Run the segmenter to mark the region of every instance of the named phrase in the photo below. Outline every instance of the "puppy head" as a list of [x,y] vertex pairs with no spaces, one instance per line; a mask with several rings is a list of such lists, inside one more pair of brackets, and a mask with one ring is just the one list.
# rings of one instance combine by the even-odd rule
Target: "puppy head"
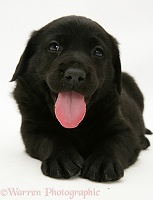
[[69,16],[58,19],[50,23],[38,31],[35,31],[32,35],[22,55],[11,81],[15,81],[18,77],[22,77],[29,84],[33,85],[36,83],[45,83],[50,91],[48,95],[50,95],[55,104],[55,113],[57,118],[64,127],[69,128],[75,128],[85,116],[86,109],[101,98],[104,98],[107,94],[113,90],[120,94],[121,92],[121,70],[119,54],[116,40],[109,34],[97,23],[87,18],[74,16]]

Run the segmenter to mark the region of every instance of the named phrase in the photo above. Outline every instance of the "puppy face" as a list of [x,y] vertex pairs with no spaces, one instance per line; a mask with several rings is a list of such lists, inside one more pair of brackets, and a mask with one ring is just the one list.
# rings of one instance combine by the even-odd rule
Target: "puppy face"
[[[63,126],[70,128],[76,127],[84,117],[86,110],[95,102],[102,98],[108,93],[115,89],[120,95],[121,89],[121,74],[119,54],[116,40],[105,31],[101,26],[87,18],[81,17],[71,16],[61,18],[52,22],[33,34],[30,39],[17,67],[16,71],[12,79],[12,81],[21,76],[26,80],[32,85],[43,82],[47,85],[49,93],[55,105],[55,113],[57,118]],[[73,123],[67,124],[75,114],[76,116]],[[78,114],[78,110],[82,110],[82,112]],[[68,112],[68,116],[64,115]],[[67,118],[66,122],[63,121]],[[65,109],[62,112],[61,109]]]

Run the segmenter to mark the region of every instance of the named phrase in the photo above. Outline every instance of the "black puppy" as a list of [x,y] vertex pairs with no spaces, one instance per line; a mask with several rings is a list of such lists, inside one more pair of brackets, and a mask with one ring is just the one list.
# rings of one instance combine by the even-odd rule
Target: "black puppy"
[[98,24],[87,18],[75,16],[71,16],[58,19],[50,23],[41,29],[33,33],[24,51],[11,81],[16,81],[16,87],[13,93],[15,99],[19,107],[22,117],[21,131],[26,150],[29,155],[42,161],[41,167],[43,174],[56,178],[70,178],[81,171],[81,177],[96,181],[114,181],[123,177],[124,169],[135,162],[141,150],[146,149],[149,145],[149,140],[143,135],[146,133],[152,133],[145,127],[142,115],[144,105],[142,94],[131,76],[125,73],[121,73],[121,68],[117,41]]

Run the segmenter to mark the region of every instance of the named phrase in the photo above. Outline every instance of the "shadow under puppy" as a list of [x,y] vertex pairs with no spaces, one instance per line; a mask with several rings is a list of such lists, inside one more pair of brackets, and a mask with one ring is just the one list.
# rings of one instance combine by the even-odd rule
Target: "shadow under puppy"
[[95,181],[114,181],[123,177],[124,169],[135,162],[141,150],[146,148],[150,145],[148,140],[143,134],[152,132],[145,128],[142,114],[144,106],[142,94],[132,77],[125,73],[121,73],[121,66],[117,41],[109,34],[97,23],[87,18],[78,16],[68,16],[55,20],[32,34],[22,55],[11,81],[16,81],[16,85],[13,94],[22,116],[21,132],[27,153],[31,156],[42,161],[41,167],[43,174],[56,178],[69,178],[79,173],[81,177]]

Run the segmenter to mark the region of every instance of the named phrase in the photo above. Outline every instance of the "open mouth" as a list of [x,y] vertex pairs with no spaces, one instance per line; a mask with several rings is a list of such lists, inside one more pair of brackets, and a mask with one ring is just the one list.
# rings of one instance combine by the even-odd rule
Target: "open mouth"
[[83,119],[85,115],[86,111],[86,104],[85,99],[83,95],[74,91],[69,91],[65,92],[62,92],[58,94],[56,94],[52,92],[51,93],[52,98],[55,104],[55,114],[57,119],[63,127],[68,128],[76,128]]

